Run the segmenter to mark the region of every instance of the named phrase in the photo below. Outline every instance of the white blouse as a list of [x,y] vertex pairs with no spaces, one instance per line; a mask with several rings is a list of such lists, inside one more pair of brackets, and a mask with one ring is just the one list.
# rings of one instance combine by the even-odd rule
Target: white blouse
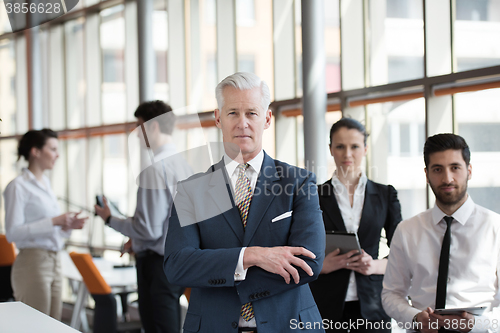
[[[367,178],[364,172],[362,174],[354,191],[353,204],[351,208],[348,190],[344,184],[337,178],[337,171],[335,171],[331,181],[334,188],[334,192],[347,232],[357,233],[359,226],[363,208],[366,188]],[[351,271],[349,284],[345,300],[346,302],[359,300],[358,299],[356,283],[354,271]]]
[[64,243],[63,237],[68,238],[72,230],[65,231],[59,226],[54,226],[51,219],[61,214],[57,199],[51,189],[49,180],[45,175],[42,182],[38,181],[31,171],[25,168],[20,175],[10,182],[3,193],[5,205],[5,221],[6,235],[8,242],[16,242],[16,247],[20,249],[27,248],[39,248],[54,251],[62,250]]

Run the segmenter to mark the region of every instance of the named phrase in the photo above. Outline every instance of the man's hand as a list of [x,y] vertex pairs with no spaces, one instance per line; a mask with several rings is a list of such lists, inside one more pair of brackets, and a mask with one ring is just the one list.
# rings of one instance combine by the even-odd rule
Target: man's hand
[[345,268],[350,269],[350,265],[354,262],[359,259],[358,252],[357,250],[353,250],[344,254],[340,255],[340,249],[336,249],[325,256],[322,269],[320,274],[327,274],[337,270]]
[[79,214],[81,214],[81,210],[80,212],[69,212],[65,213],[53,218],[52,221],[53,225],[57,225],[61,226],[62,230],[65,231],[72,229],[82,229],[85,222],[88,218],[89,217],[78,217]]
[[109,208],[107,200],[105,196],[103,196],[103,201],[104,207],[102,207],[96,204],[94,207],[97,215],[99,215],[105,222],[109,216],[111,216],[110,208]]
[[468,313],[464,311],[459,315],[439,315],[433,312],[430,316],[432,321],[437,321],[440,328],[442,327],[448,330],[457,330],[464,333],[468,332],[474,327],[475,323],[475,319],[473,315]]
[[125,243],[123,245],[121,251],[120,257],[122,257],[125,253],[129,253],[130,255],[134,254],[133,250],[132,249],[132,240],[130,239]]
[[296,256],[301,255],[315,259],[316,257],[314,253],[302,247],[293,247],[285,246],[283,247],[247,247],[244,253],[243,262],[244,269],[254,266],[257,266],[269,272],[280,275],[282,276],[288,285],[290,282],[290,276],[292,276],[297,285],[301,279],[298,271],[293,265],[302,268],[309,276],[313,276],[313,272],[310,266],[303,260]]
[[384,274],[387,264],[387,259],[374,260],[371,255],[367,254],[363,249],[362,254],[355,257],[356,259],[354,262],[350,263],[347,268],[355,271],[364,275],[380,274]]
[[427,309],[417,314],[416,321],[419,323],[417,327],[412,327],[416,330],[418,330],[423,333],[437,333],[439,328],[439,326],[436,320],[431,318],[432,313],[433,315],[433,311],[431,308],[427,308]]

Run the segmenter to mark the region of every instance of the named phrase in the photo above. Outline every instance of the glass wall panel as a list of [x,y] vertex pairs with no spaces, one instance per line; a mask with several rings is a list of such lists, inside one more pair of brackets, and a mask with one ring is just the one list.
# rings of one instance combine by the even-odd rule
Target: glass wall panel
[[[325,117],[325,131],[326,137],[321,141],[324,142],[324,154],[328,156],[327,161],[327,176],[329,179],[335,169],[335,164],[332,158],[328,158],[331,156],[329,148],[329,135],[331,126],[338,120],[342,117],[342,113],[340,112],[326,112]],[[302,115],[297,117],[297,134],[296,138],[297,146],[297,166],[303,168],[305,167],[304,129],[303,117]]]
[[468,144],[471,152],[472,177],[468,184],[469,188],[468,191],[475,203],[485,207],[494,211],[500,214],[500,207],[498,203],[500,200],[500,181],[497,170],[500,162],[500,89],[491,89],[469,93],[462,93],[454,95],[455,115],[456,123],[458,129],[457,134],[462,136]]
[[16,111],[15,115],[16,119],[15,124],[17,133],[23,134],[28,131],[29,126],[28,111],[28,81],[27,58],[27,40],[24,34],[17,34],[15,40],[15,49],[16,63],[15,61],[16,68],[14,84],[15,85],[16,103]]
[[66,94],[67,98],[66,117],[67,122],[66,124],[68,128],[78,128],[84,126],[84,116],[86,88],[85,74],[84,43],[84,28],[85,22],[83,18],[66,22],[65,24],[65,50]]
[[[58,151],[59,153],[59,157],[50,173],[49,173],[51,181],[52,188],[55,195],[59,198],[68,198],[68,174],[67,145],[67,141],[63,140],[59,140]],[[65,200],[59,200],[59,204],[62,212],[66,212],[72,208]]]
[[2,120],[0,123],[0,133],[3,135],[11,135],[16,133],[17,119],[16,112],[17,108],[16,97],[16,64],[14,42],[10,40],[2,40],[0,44],[0,101],[1,109],[0,116]]
[[100,38],[102,53],[102,115],[104,124],[119,123],[123,123],[127,119],[126,112],[126,97],[125,74],[125,23],[123,11],[123,4],[101,11],[101,18]]
[[326,62],[326,87],[327,93],[340,91],[341,87],[340,66],[340,41],[339,0],[324,0],[325,8],[325,40]]
[[155,52],[155,72],[156,74],[154,90],[154,98],[166,101],[168,101],[168,85],[167,60],[168,38],[168,26],[166,5],[165,1],[155,1],[155,10],[153,14],[153,45]]
[[[87,200],[87,207],[91,208],[95,201],[95,195],[103,195],[103,186],[102,182],[103,176],[103,154],[102,149],[103,137],[90,137],[87,142],[87,163],[86,168],[87,176],[86,180]],[[89,244],[93,246],[103,246],[104,242],[103,238],[104,222],[99,216],[95,216],[92,214],[86,224],[88,225]]]
[[393,185],[398,192],[398,197],[401,203],[403,220],[409,218],[425,210],[427,206],[426,201],[426,180],[424,171],[423,150],[425,139],[425,105],[424,98],[401,102],[391,102],[367,105],[368,117],[368,130],[370,134],[368,144],[368,153],[369,163],[367,174],[370,179],[380,183]]
[[[67,140],[66,145],[67,143],[68,187],[68,198],[70,211],[77,212],[81,210],[81,207],[92,207],[94,202],[87,202],[87,197],[86,193],[87,185],[87,172],[86,168],[87,152],[87,139],[76,139],[74,140]],[[89,223],[87,222],[82,230],[74,230],[71,235],[70,240],[80,243],[88,242],[88,235]],[[86,217],[90,214],[87,212],[82,212]]]
[[[14,139],[0,141],[0,188],[4,191],[9,182],[19,175],[21,166],[25,166],[28,164],[23,160],[18,163],[17,160],[17,149],[18,141]],[[3,196],[1,196],[0,215],[0,233],[5,233],[4,224],[5,212]]]
[[[128,202],[128,178],[129,178],[127,166],[127,136],[124,134],[118,134],[116,135],[108,135],[103,137],[103,192],[107,199],[117,207],[121,212],[125,214],[129,211]],[[124,236],[110,228],[104,228],[104,240],[106,245],[120,246],[123,242]]]
[[366,34],[368,41],[369,85],[379,85],[424,77],[424,41],[423,18],[423,7],[422,0],[373,0],[367,2],[369,15]]
[[64,96],[66,88],[64,76],[64,28],[62,25],[53,27],[48,31],[49,33],[48,68],[49,74],[47,79],[49,83],[47,88],[48,94],[46,97],[49,101],[49,127],[54,130],[66,129],[66,123],[65,100]]
[[500,0],[456,0],[456,19],[454,23],[454,38],[453,42],[455,61],[455,71],[462,71],[484,67],[500,65]]
[[271,100],[274,100],[273,65],[273,42],[272,1],[262,0],[236,0],[236,25],[237,47],[237,71],[251,72],[257,75],[267,83],[271,92]]
[[6,33],[12,32],[12,30],[7,13],[8,12],[4,9],[5,7],[5,5],[3,0],[0,0],[0,35]]
[[295,0],[294,2],[295,6],[294,10],[295,16],[295,57],[296,65],[295,69],[296,73],[296,97],[302,97],[302,39],[301,16],[301,0]]
[[328,157],[327,160],[327,178],[330,179],[336,169],[336,166],[333,158],[331,155],[329,144],[330,142],[330,130],[333,124],[342,118],[342,113],[339,111],[335,112],[327,112],[325,116],[326,127],[326,131],[325,132],[327,136],[323,141],[327,144],[325,144],[326,148],[326,153]]

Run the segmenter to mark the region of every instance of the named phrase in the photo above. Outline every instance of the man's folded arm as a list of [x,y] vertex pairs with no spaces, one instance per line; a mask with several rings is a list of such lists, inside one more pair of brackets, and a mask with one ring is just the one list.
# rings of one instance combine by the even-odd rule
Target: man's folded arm
[[[297,256],[309,266],[313,274],[311,276],[305,272],[301,267],[293,266],[298,272],[300,281],[297,285],[294,280],[290,275],[290,283],[287,284],[282,276],[275,273],[269,272],[258,266],[253,266],[248,269],[245,280],[236,283],[240,299],[242,303],[250,302],[262,298],[266,298],[284,292],[315,280],[318,276],[321,270],[324,257],[325,245],[325,234],[323,221],[317,194],[317,188],[314,174],[310,173],[309,175],[294,194],[292,222],[288,242],[285,246],[303,248],[313,253],[315,258],[302,255]],[[246,252],[251,249],[247,247]]]

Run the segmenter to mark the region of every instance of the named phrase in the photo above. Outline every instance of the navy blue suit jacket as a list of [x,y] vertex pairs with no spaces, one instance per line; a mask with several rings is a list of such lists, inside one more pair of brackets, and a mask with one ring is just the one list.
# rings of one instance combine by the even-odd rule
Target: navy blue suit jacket
[[[300,322],[309,322],[316,327],[307,332],[325,332],[320,326],[321,317],[307,283],[316,279],[321,269],[324,257],[325,241],[324,230],[314,174],[271,158],[266,153],[250,206],[246,230],[244,231],[238,209],[232,200],[228,208],[225,202],[225,195],[231,192],[230,182],[222,161],[210,168],[206,173],[193,176],[187,180],[179,183],[165,247],[164,270],[170,283],[192,288],[190,302],[184,325],[184,332],[237,332],[241,305],[252,301],[258,333],[294,332],[292,328]],[[300,284],[286,284],[282,277],[254,266],[249,268],[245,280],[234,282],[234,275],[241,248],[253,246],[271,247],[278,246],[303,246],[317,255],[315,259],[302,257],[313,270],[314,276],[309,276],[299,268]],[[291,211],[292,216],[273,222],[274,218]],[[222,213],[211,217],[214,207],[218,207]]]

